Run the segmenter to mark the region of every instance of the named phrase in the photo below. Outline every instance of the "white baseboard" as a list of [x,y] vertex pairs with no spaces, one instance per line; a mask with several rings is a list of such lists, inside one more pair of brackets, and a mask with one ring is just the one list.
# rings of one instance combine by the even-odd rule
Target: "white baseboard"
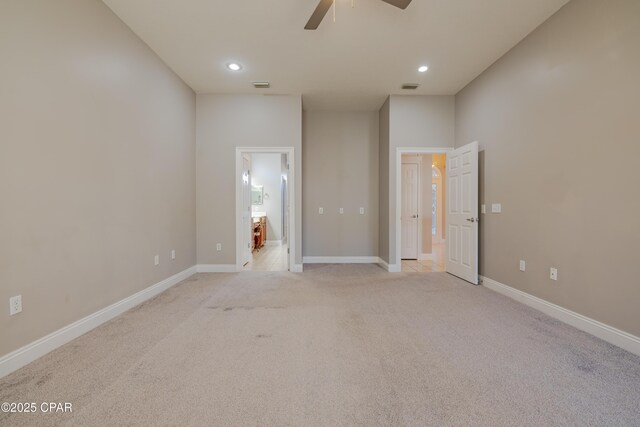
[[130,309],[155,296],[196,273],[196,267],[193,266],[145,289],[62,328],[19,349],[0,357],[0,379],[78,337],[108,321]]
[[225,273],[234,272],[238,271],[235,264],[199,264],[195,267],[197,267],[197,273]]
[[281,246],[283,245],[283,241],[281,240],[266,240],[264,243],[265,246]]
[[379,258],[377,264],[382,268],[389,272],[400,272],[400,267],[399,265],[389,264],[384,260],[381,258]]
[[375,256],[344,256],[346,257],[338,256],[308,256],[303,258],[303,262],[307,264],[315,264],[319,263],[326,264],[360,264],[364,263],[377,264],[381,267],[389,272],[400,272],[400,266],[390,265],[379,257]]
[[[196,266],[198,273],[228,273],[237,272],[238,270],[235,264],[200,264]],[[303,272],[303,264],[296,264],[291,266],[290,271],[293,272]]]
[[631,334],[562,307],[506,285],[489,278],[480,276],[482,280],[482,285],[488,288],[534,308],[550,316],[610,343],[637,355],[640,355],[640,338]]
[[393,273],[397,273],[401,272],[401,264],[390,264],[388,267],[388,272]]
[[372,263],[376,264],[380,261],[379,257],[375,256],[304,256],[303,259],[303,263],[310,264],[324,263],[331,264],[337,264],[335,263],[344,264]]
[[433,253],[423,253],[418,255],[418,260],[432,260],[433,258]]

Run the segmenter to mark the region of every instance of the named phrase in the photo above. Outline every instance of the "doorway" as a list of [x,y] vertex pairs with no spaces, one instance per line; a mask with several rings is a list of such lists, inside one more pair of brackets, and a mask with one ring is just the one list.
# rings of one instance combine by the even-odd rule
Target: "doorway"
[[294,161],[293,148],[236,148],[236,270],[241,271],[289,271],[293,262],[295,238],[289,223],[291,218],[295,218],[293,199]]
[[406,153],[401,155],[400,182],[400,238],[401,272],[440,272],[445,271],[445,259],[446,233],[444,228],[446,211],[444,207],[445,201],[444,175],[446,170],[446,153]]
[[[403,267],[402,252],[402,171],[403,155],[446,154],[442,167],[437,168],[441,175],[441,192],[444,196],[441,205],[442,236],[445,240],[442,248],[444,255],[444,271],[474,284],[478,285],[478,240],[479,218],[478,194],[479,170],[478,159],[479,143],[475,141],[455,149],[447,148],[396,148],[396,171],[395,248],[398,255],[396,259],[397,264],[390,266],[390,271],[401,272]],[[418,259],[407,259],[409,266],[416,271],[425,271]],[[437,256],[437,251],[434,251],[432,256]],[[436,221],[438,209],[436,205]],[[432,174],[434,170],[432,162]]]

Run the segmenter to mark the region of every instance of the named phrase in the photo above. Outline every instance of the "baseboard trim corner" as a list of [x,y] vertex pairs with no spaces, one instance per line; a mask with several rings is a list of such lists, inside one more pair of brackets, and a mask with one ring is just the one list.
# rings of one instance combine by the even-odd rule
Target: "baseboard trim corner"
[[550,316],[630,352],[640,356],[640,337],[638,337],[603,323],[532,295],[486,277],[480,276],[482,280],[482,285],[490,289],[538,310]]
[[235,264],[198,264],[196,267],[198,273],[223,273],[238,272],[237,268]]
[[388,271],[391,273],[400,273],[401,271],[401,264],[392,264],[390,265],[389,266]]
[[47,335],[12,352],[0,357],[0,378],[4,377],[34,361],[61,346],[86,333],[132,308],[152,298],[194,274],[198,271],[195,265],[121,300]]
[[400,266],[394,264],[390,264],[381,258],[379,258],[377,264],[388,272],[394,273],[395,272],[400,272]]
[[290,272],[302,273],[303,271],[303,264],[295,264],[290,267]]

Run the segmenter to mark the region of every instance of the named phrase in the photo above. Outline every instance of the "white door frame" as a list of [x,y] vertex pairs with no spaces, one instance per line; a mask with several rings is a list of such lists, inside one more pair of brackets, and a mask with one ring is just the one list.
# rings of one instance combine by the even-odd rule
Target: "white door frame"
[[[418,191],[417,198],[418,215],[417,228],[417,238],[416,259],[420,259],[423,252],[422,243],[422,223],[423,219],[422,204],[422,157],[416,154],[414,159],[408,159],[407,161],[401,162],[401,168],[403,164],[416,164],[418,172],[417,181],[417,187]],[[402,261],[402,252],[400,255]],[[401,184],[401,192],[402,190],[402,182]],[[402,203],[402,199],[400,196],[400,200]],[[402,244],[401,238],[400,240],[401,244]],[[399,249],[402,249],[401,245]]]
[[[252,210],[252,202],[251,204],[252,196],[251,157],[245,153],[241,155],[243,164],[241,172],[242,174],[242,180],[244,181],[244,173],[245,169],[244,162],[247,161],[249,166],[248,185],[245,186],[244,182],[242,184],[242,217],[241,221],[244,221],[247,207],[246,203],[249,202],[248,210],[250,225],[252,222],[251,214]],[[251,248],[253,239],[253,233],[249,231],[248,225],[242,224],[243,227],[247,226],[242,232],[242,239],[241,246],[243,249],[241,252],[241,265],[244,266],[248,262],[252,262],[253,258]],[[244,193],[245,190],[249,192],[248,195]],[[244,251],[248,248],[248,254]]]
[[[437,179],[438,179],[439,185],[437,186],[436,199],[437,197],[436,227],[437,232],[436,236],[431,239],[434,244],[441,244],[445,242],[445,239],[443,238],[445,225],[444,221],[441,222],[441,227],[438,223],[444,218],[443,216],[445,213],[443,207],[446,195],[443,191],[444,186],[443,185],[444,180],[443,178],[445,175],[440,167],[435,167],[440,175]],[[432,184],[434,183],[434,179],[432,177]],[[445,171],[446,169],[446,163],[445,165]]]
[[[396,235],[395,242],[390,243],[395,245],[396,264],[390,265],[388,271],[391,272],[401,272],[401,222],[400,218],[401,214],[401,197],[400,197],[402,189],[401,184],[402,170],[402,155],[442,154],[447,154],[453,150],[453,147],[396,147],[396,201],[395,205],[396,219],[395,223]],[[421,241],[419,244],[419,248],[421,248]]]
[[[243,271],[242,260],[242,198],[242,155],[254,153],[267,153],[286,154],[289,165],[289,169],[287,179],[287,185],[289,200],[289,205],[288,220],[291,224],[292,218],[296,219],[295,205],[295,157],[294,147],[236,147],[236,168],[235,177],[236,199],[236,270]],[[288,241],[289,259],[288,266],[290,271],[295,267],[295,224],[293,227],[289,224],[289,237]]]

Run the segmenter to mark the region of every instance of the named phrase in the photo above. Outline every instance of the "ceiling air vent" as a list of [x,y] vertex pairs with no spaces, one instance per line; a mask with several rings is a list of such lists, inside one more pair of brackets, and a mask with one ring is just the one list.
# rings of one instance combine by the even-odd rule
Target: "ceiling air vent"
[[415,83],[406,83],[402,85],[402,89],[407,90],[414,90],[418,88],[419,84]]
[[253,86],[257,89],[265,89],[270,88],[270,83],[268,82],[252,82]]

